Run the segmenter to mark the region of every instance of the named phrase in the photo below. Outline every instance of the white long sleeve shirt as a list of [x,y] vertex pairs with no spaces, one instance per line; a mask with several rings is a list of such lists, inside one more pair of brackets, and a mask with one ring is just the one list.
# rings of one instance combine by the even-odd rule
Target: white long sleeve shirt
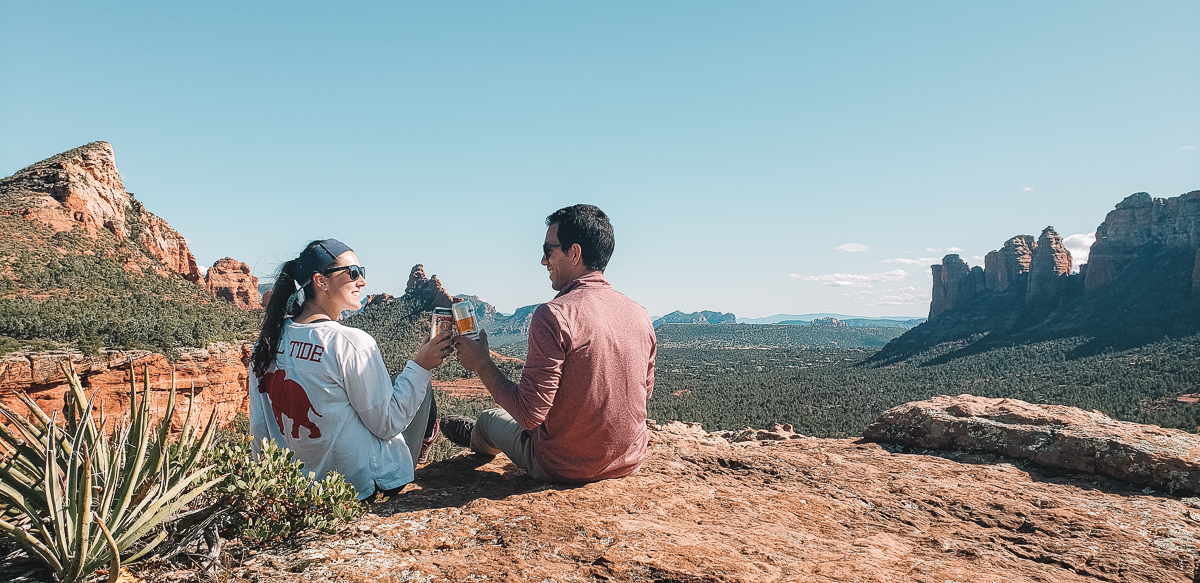
[[431,373],[410,360],[393,385],[375,340],[366,332],[331,321],[302,324],[287,319],[274,363],[262,378],[249,374],[250,423],[256,454],[260,440],[265,436],[294,451],[297,459],[305,463],[304,472],[315,471],[317,480],[323,479],[328,471],[338,471],[357,489],[359,500],[368,497],[376,490],[394,489],[414,480],[414,461],[401,433],[414,418],[431,384]]

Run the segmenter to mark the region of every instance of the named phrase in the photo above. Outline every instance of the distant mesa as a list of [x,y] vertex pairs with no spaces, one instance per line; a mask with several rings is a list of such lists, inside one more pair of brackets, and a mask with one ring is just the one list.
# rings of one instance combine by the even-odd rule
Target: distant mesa
[[831,317],[824,318],[813,320],[810,325],[813,326],[838,327],[848,327],[847,322]]
[[666,323],[677,324],[732,324],[736,323],[736,316],[731,313],[724,313],[712,311],[702,311],[691,313],[684,313],[680,311],[675,311],[654,321],[653,326],[657,328]]

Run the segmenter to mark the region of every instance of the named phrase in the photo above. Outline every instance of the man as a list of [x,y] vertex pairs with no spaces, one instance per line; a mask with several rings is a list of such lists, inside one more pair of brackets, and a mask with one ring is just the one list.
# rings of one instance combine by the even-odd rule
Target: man
[[530,325],[528,354],[519,385],[504,377],[490,357],[485,332],[478,341],[459,335],[455,341],[462,367],[476,373],[501,408],[484,411],[477,420],[459,416],[442,420],[442,431],[453,443],[487,456],[502,452],[537,481],[577,484],[630,475],[639,469],[647,452],[646,404],[652,393],[656,342],[655,332],[645,309],[611,287],[602,275],[614,247],[613,229],[606,215],[596,206],[579,204],[561,209],[548,217],[541,264],[547,267],[556,298],[536,308]]

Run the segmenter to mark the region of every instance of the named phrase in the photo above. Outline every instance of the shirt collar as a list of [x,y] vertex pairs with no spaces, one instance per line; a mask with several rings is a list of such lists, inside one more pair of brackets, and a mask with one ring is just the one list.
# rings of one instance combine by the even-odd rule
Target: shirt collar
[[558,292],[556,298],[560,297],[576,289],[585,288],[609,288],[612,286],[606,280],[602,272],[590,272],[571,281]]

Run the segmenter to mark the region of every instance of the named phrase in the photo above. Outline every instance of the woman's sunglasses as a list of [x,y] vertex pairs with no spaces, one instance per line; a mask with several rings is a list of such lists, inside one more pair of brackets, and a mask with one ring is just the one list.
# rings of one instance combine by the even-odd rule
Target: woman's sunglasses
[[361,277],[365,279],[366,276],[365,267],[354,265],[347,266],[342,266],[324,270],[321,273],[327,276],[342,270],[347,270],[348,274],[350,277],[351,281],[356,281]]

